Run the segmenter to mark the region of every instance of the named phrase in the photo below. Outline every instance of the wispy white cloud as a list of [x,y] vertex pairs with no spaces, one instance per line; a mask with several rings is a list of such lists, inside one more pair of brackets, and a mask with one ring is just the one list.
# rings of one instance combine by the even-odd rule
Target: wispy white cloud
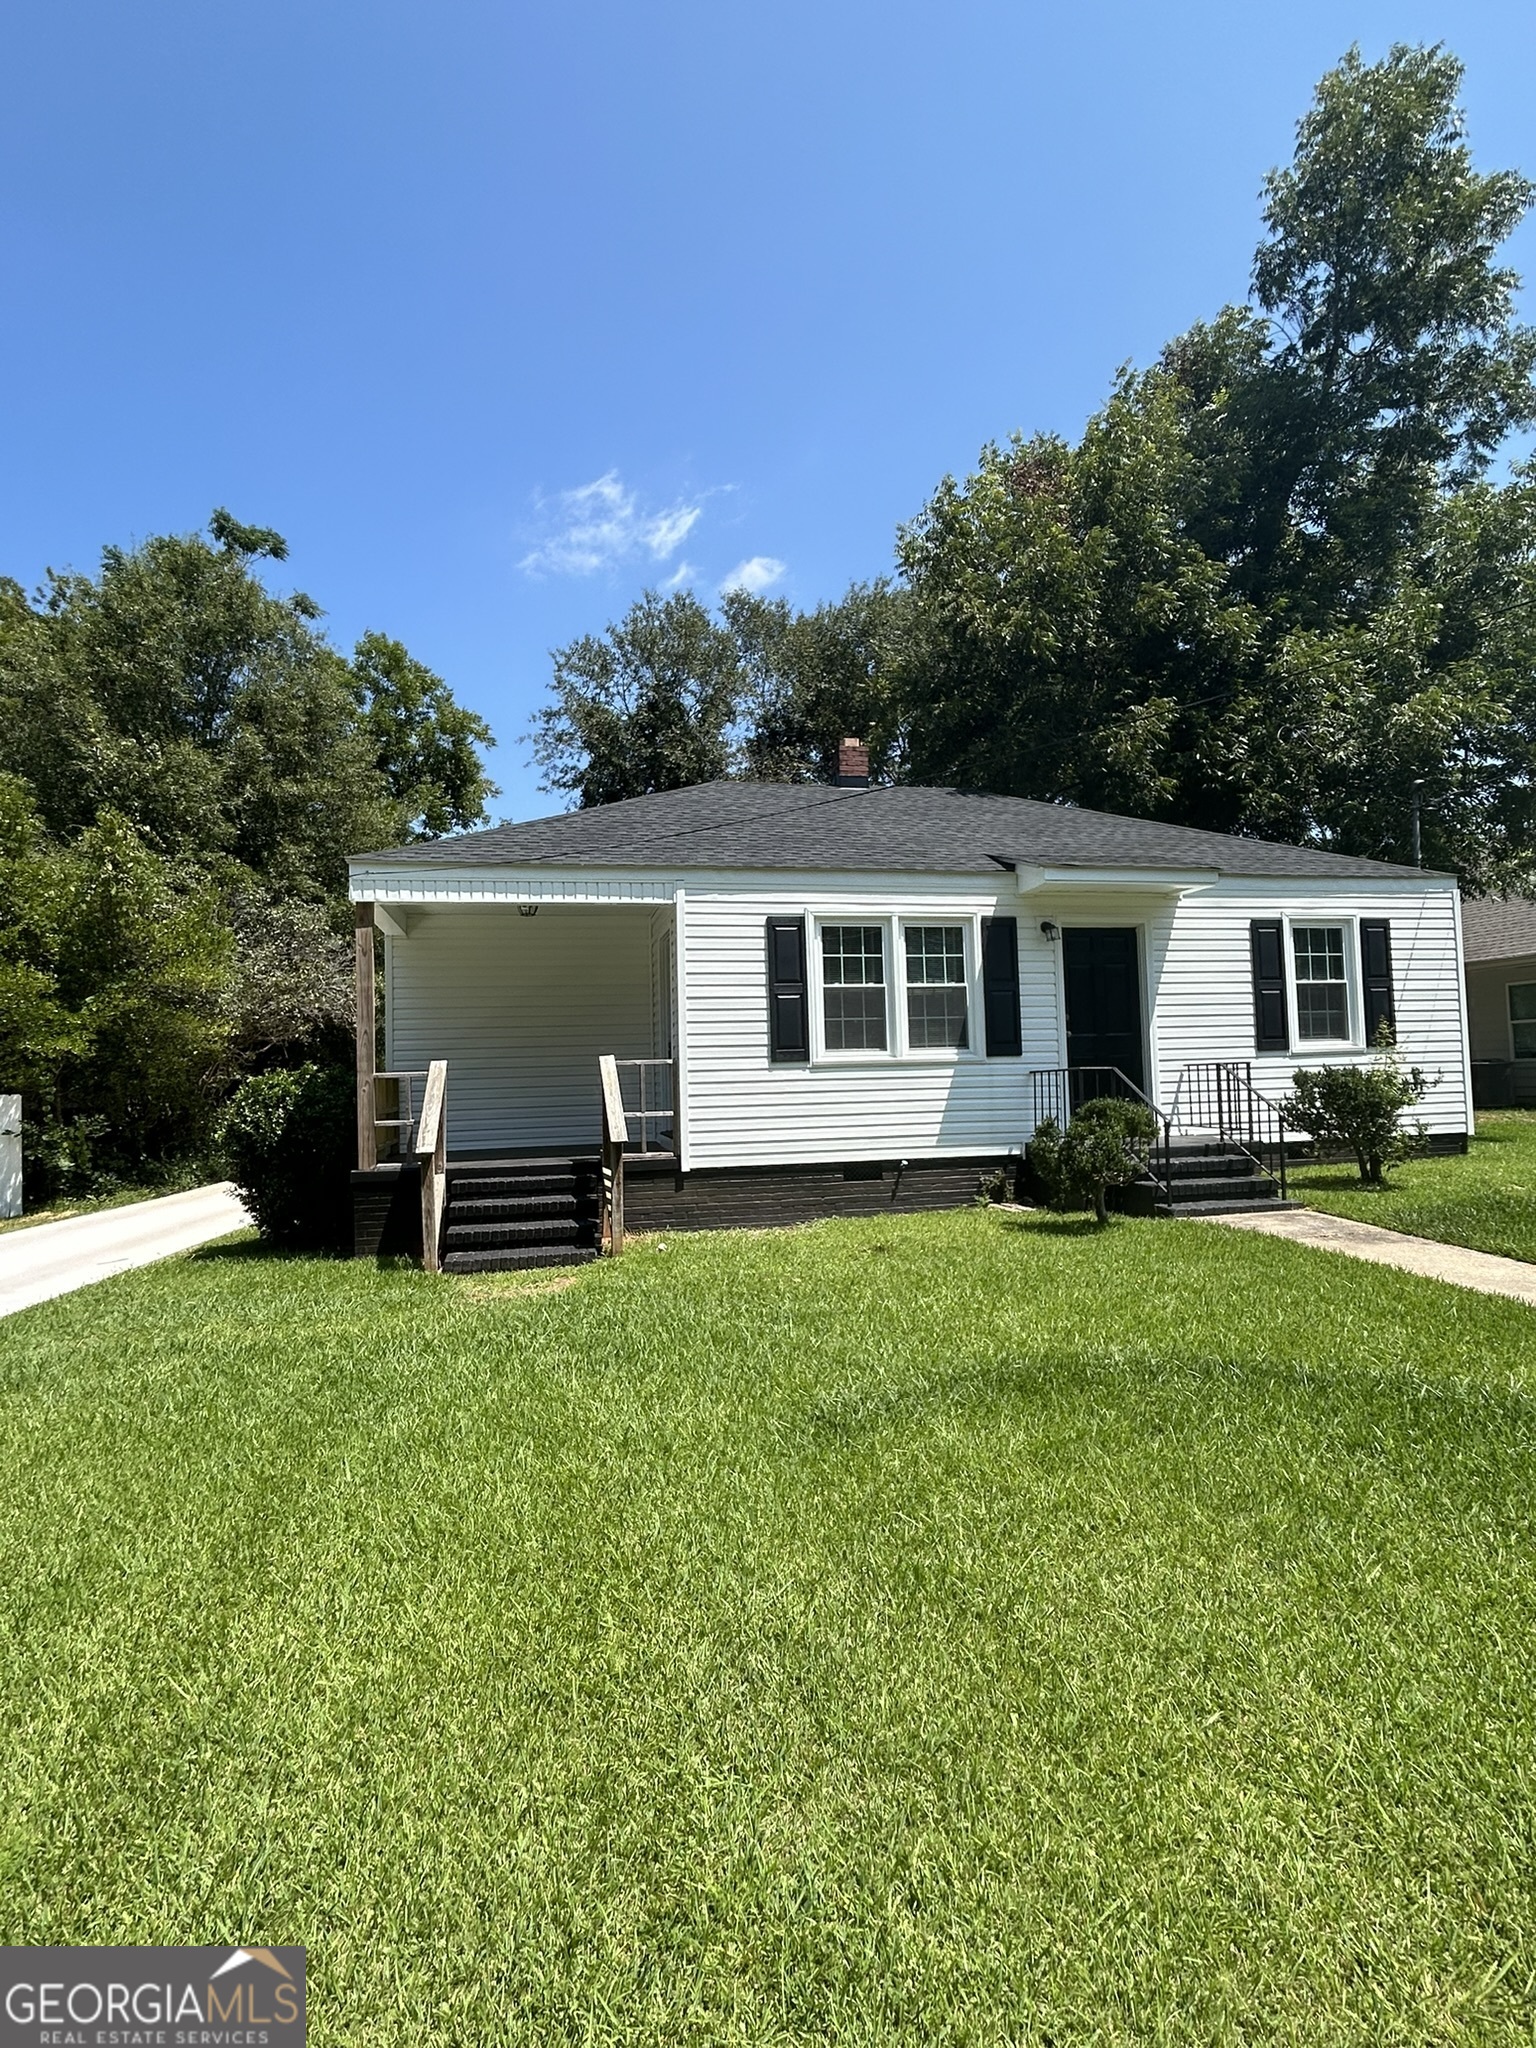
[[770,588],[784,576],[787,564],[771,556],[759,555],[741,561],[723,580],[719,586],[722,593],[738,589],[757,594]]
[[637,492],[624,484],[618,472],[611,470],[595,480],[538,503],[548,529],[544,538],[517,565],[527,573],[585,575],[641,558],[663,563],[675,554],[702,515],[703,501],[680,501],[659,509],[643,505]]
[[683,559],[661,585],[662,590],[668,592],[674,591],[696,580],[699,574],[697,566]]

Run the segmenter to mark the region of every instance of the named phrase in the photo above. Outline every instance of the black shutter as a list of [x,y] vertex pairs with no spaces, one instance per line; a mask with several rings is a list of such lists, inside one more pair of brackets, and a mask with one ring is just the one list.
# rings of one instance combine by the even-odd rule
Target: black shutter
[[1253,920],[1250,926],[1251,955],[1255,1022],[1255,1049],[1259,1052],[1289,1051],[1289,1038],[1284,964],[1284,927],[1280,920]]
[[1390,923],[1385,920],[1362,920],[1359,928],[1366,1043],[1373,1044],[1383,1021],[1395,1031],[1395,1008]]
[[1016,1057],[1022,1054],[1017,941],[1017,919],[1011,916],[982,919],[983,986],[985,1019],[985,1052],[987,1057]]
[[805,922],[804,918],[768,918],[766,928],[767,966],[771,1061],[776,1062],[805,1062],[809,1061],[808,1011]]

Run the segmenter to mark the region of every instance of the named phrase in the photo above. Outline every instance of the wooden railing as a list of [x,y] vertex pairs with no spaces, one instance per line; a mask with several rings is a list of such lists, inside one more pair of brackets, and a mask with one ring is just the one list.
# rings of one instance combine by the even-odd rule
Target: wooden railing
[[601,1202],[600,1235],[603,1247],[612,1256],[622,1252],[624,1239],[624,1211],[623,1188],[624,1155],[629,1139],[628,1124],[615,1057],[603,1054],[599,1060],[603,1115],[601,1155]]
[[423,1270],[430,1272],[440,1271],[442,1223],[446,1184],[446,1100],[447,1061],[435,1061],[429,1066],[414,1146],[420,1177]]
[[624,1174],[626,1157],[667,1156],[677,1152],[678,1095],[676,1062],[669,1059],[622,1059],[603,1054],[599,1062],[603,1106],[601,1236],[604,1248],[612,1255],[622,1251],[624,1240]]
[[[366,1078],[365,1111],[373,1139],[372,1152],[374,1164],[381,1158],[405,1159],[413,1156],[415,1135],[420,1116],[417,1106],[416,1085],[428,1085],[430,1070],[388,1070],[373,1073]],[[392,1147],[380,1151],[378,1133],[392,1130],[395,1134]],[[393,1103],[385,1101],[380,1084],[395,1088]],[[395,1108],[395,1115],[380,1115],[381,1106]]]

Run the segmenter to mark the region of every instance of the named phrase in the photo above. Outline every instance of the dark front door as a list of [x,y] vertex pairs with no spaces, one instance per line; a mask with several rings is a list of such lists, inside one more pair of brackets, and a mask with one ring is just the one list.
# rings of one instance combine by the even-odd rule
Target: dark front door
[[[1066,928],[1062,934],[1069,1066],[1118,1068],[1140,1091],[1145,1088],[1137,931],[1131,928]],[[1089,1093],[1106,1092],[1102,1087],[1091,1087]]]

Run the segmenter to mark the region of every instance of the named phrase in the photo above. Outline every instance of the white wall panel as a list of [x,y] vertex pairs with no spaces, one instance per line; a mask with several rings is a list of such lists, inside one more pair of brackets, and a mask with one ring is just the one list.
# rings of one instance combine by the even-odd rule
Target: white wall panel
[[[1040,922],[1136,925],[1141,934],[1150,1061],[1156,1099],[1170,1106],[1185,1061],[1249,1060],[1257,1086],[1275,1098],[1285,1094],[1302,1054],[1255,1056],[1249,938],[1252,917],[1390,919],[1400,1046],[1434,1077],[1424,1116],[1434,1131],[1470,1128],[1456,898],[1450,884],[1325,885],[1221,881],[1182,897],[1055,883],[1021,896],[1012,877],[692,874],[675,910],[647,900],[543,903],[536,918],[519,917],[514,904],[415,902],[408,939],[388,942],[389,1064],[419,1068],[436,1056],[449,1059],[449,1141],[454,1150],[595,1144],[598,1129],[597,1056],[652,1057],[663,1051],[667,930],[677,915],[687,1164],[702,1167],[991,1153],[1020,1147],[1030,1134],[1030,1069],[1065,1063],[1060,947],[1042,936]],[[866,1058],[774,1066],[769,1059],[764,930],[769,915],[1018,918],[1022,1059]],[[1324,1052],[1306,1063],[1368,1057]]]
[[630,1058],[652,1057],[655,1014],[653,913],[650,908],[566,907],[545,903],[535,917],[522,917],[513,906],[433,907],[418,914],[407,940],[389,940],[386,983],[388,1063],[392,1068],[419,1069],[438,1057],[448,1060],[448,1140],[451,1153],[538,1146],[596,1148],[601,1134],[597,1060],[603,1052]]
[[1285,917],[1323,922],[1385,917],[1391,926],[1398,1048],[1431,1077],[1431,1091],[1419,1113],[1433,1132],[1456,1133],[1470,1129],[1462,976],[1454,884],[1427,881],[1421,888],[1262,884],[1234,878],[1183,898],[1149,948],[1157,965],[1156,1050],[1160,1102],[1171,1106],[1182,1063],[1212,1060],[1251,1061],[1255,1088],[1277,1100],[1288,1092],[1297,1067],[1369,1063],[1368,1052],[1306,1051],[1260,1055],[1255,1053],[1249,926],[1251,919]]
[[[1054,958],[1007,875],[988,893],[973,878],[820,876],[744,877],[739,888],[690,880],[685,929],[687,1096],[690,1165],[699,1167],[994,1153],[1023,1147],[1029,1128],[1029,1069],[1060,1060]],[[769,915],[841,916],[854,919],[892,914],[964,918],[999,914],[1018,917],[1024,1057],[1015,1059],[899,1059],[880,1054],[808,1065],[770,1063],[764,932]],[[972,1038],[980,1040],[982,1019],[972,1014]]]

